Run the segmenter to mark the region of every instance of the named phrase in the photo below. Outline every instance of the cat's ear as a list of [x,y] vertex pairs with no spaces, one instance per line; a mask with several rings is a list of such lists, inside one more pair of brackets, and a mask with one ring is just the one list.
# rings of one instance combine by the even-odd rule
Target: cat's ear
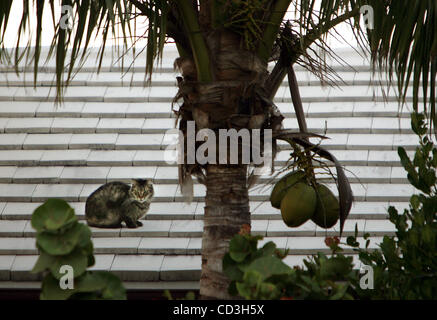
[[141,179],[132,179],[132,185],[137,185],[137,186],[142,184],[143,182],[143,180]]
[[150,185],[154,184],[152,179],[132,179],[132,183],[139,186]]

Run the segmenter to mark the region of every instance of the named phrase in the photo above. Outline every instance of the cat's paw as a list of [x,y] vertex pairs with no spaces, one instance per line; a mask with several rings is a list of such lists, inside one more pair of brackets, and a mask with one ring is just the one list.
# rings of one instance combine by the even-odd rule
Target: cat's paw
[[125,221],[127,227],[133,229],[133,228],[137,228],[137,225],[135,221],[129,222]]
[[137,228],[138,227],[144,226],[143,225],[143,223],[139,221],[136,221]]

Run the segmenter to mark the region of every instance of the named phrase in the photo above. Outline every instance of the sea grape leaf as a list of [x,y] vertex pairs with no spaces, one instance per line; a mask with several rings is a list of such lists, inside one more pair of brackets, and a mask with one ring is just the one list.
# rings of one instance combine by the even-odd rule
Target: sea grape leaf
[[54,231],[73,223],[78,220],[76,216],[75,217],[74,209],[69,206],[68,203],[63,200],[59,199],[48,199],[45,203],[37,208],[32,215],[31,223],[33,228],[38,232],[45,231]]
[[103,271],[98,271],[94,272],[88,271],[74,280],[74,289],[61,289],[59,285],[59,281],[50,274],[49,274],[43,279],[41,296],[40,297],[41,300],[65,300],[70,298],[79,299],[101,299],[122,300],[126,300],[126,292],[119,278],[109,272]]
[[67,300],[76,292],[76,288],[70,289],[61,289],[59,282],[56,278],[55,279],[51,273],[44,277],[42,284],[41,292],[40,296],[40,300]]
[[292,269],[281,260],[274,256],[265,256],[254,260],[251,264],[247,266],[247,270],[252,270],[257,272],[262,275],[262,280],[266,279],[273,275],[285,274],[290,273]]
[[238,264],[237,262],[236,262],[231,258],[229,253],[224,254],[223,263],[223,273],[231,280],[241,280],[243,277],[243,272],[239,269]]
[[80,249],[74,249],[70,254],[66,255],[50,255],[43,251],[41,251],[40,255],[32,271],[33,273],[37,273],[41,272],[45,270],[49,270],[54,277],[58,280],[65,274],[59,273],[61,266],[68,265],[72,267],[75,279],[85,272],[88,265],[88,257],[85,255],[83,255]]
[[81,280],[78,284],[79,291],[88,291],[94,287],[101,287],[101,296],[103,299],[120,300],[126,300],[126,291],[120,279],[115,275],[110,272],[104,271],[88,271]]
[[54,255],[65,255],[70,253],[78,245],[81,247],[86,245],[86,238],[88,242],[91,236],[91,232],[89,228],[85,225],[81,223],[78,223],[73,226],[64,232],[55,234],[46,232],[38,233],[37,236],[37,243],[40,248],[45,251],[49,254]]
[[234,260],[238,262],[242,262],[250,253],[251,249],[251,245],[250,241],[243,236],[241,235],[237,235],[232,238],[230,242],[229,249],[230,257]]

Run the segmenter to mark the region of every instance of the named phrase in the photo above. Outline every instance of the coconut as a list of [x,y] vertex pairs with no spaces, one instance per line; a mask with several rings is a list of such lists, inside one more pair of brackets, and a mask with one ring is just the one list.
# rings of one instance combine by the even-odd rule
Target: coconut
[[279,209],[281,205],[281,201],[287,192],[289,188],[293,186],[300,181],[305,177],[305,171],[294,171],[289,173],[280,179],[276,184],[273,189],[271,193],[270,199],[271,205],[275,208]]
[[315,223],[319,226],[323,228],[330,228],[334,226],[337,222],[339,218],[339,202],[335,195],[331,192],[329,188],[324,185],[316,185],[317,192],[317,196],[316,207],[314,214],[311,219]]
[[316,206],[317,199],[315,191],[312,187],[305,183],[299,182],[289,188],[282,200],[280,206],[282,218],[286,225],[290,227],[297,227],[301,225],[307,221],[313,216]]

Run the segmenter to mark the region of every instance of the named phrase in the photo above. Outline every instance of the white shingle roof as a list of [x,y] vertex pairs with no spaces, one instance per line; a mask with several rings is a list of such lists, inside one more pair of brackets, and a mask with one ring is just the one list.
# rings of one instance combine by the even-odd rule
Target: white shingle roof
[[[185,204],[178,188],[176,167],[168,165],[164,160],[164,132],[173,127],[174,121],[170,103],[177,90],[172,64],[176,52],[170,51],[165,57],[160,71],[154,74],[151,87],[143,88],[144,68],[136,67],[123,78],[117,64],[111,65],[109,59],[104,59],[102,71],[99,75],[92,73],[96,66],[89,61],[71,83],[65,97],[65,106],[55,109],[52,102],[55,94],[53,89],[54,69],[53,62],[41,67],[37,87],[34,91],[31,72],[15,74],[12,68],[0,65],[0,277],[2,287],[30,286],[37,277],[29,272],[38,257],[34,238],[35,233],[30,224],[31,212],[49,197],[67,199],[83,221],[84,203],[88,195],[104,182],[116,180],[128,181],[134,177],[153,177],[155,182],[155,198],[143,226],[136,229],[92,229],[97,262],[94,269],[113,270],[127,283],[140,282],[149,288],[195,288],[200,275],[200,254],[203,225],[204,187],[196,184],[193,204]],[[339,87],[322,87],[316,77],[301,69],[296,70],[310,131],[322,133],[326,123],[329,140],[322,142],[346,167],[356,199],[344,230],[344,237],[353,234],[356,222],[361,236],[368,231],[372,236],[371,247],[375,247],[383,235],[393,235],[393,226],[386,220],[388,204],[403,208],[414,189],[408,184],[405,172],[401,169],[396,149],[400,144],[413,151],[418,141],[410,130],[409,109],[398,110],[393,89],[388,95],[389,103],[383,104],[381,90],[370,85],[371,74],[367,61],[347,51],[342,55],[355,69],[332,64],[346,82]],[[324,236],[337,234],[338,226],[326,231],[309,222],[298,228],[287,228],[282,222],[279,210],[273,209],[268,202],[269,188],[250,190],[253,233],[266,236],[264,241],[273,240],[279,247],[290,249],[286,262],[291,264],[300,263],[305,255],[328,250],[324,243]],[[287,118],[284,122],[286,128],[298,128],[285,81],[274,100]],[[290,152],[283,149],[278,155],[276,165],[284,165]]]

